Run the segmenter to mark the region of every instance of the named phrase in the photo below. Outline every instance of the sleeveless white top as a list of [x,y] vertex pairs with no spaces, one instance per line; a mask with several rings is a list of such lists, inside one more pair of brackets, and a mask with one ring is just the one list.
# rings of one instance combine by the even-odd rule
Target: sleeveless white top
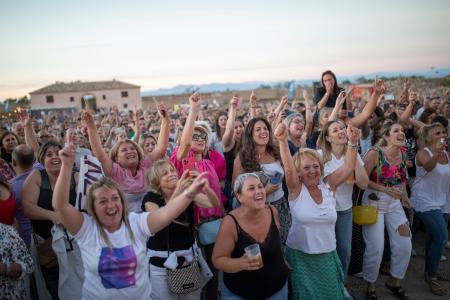
[[[416,178],[412,186],[411,200],[413,208],[417,211],[422,212],[430,211],[430,210],[443,208],[447,203],[448,194],[450,194],[450,162],[447,154],[447,164],[443,164],[437,163],[435,167],[429,173],[421,166],[417,165],[417,159],[416,162]],[[431,156],[433,156],[432,152],[427,148],[423,149]]]
[[[284,171],[279,160],[275,161],[276,162],[265,164],[261,164],[261,167],[264,173],[265,174],[271,178],[274,176],[276,172],[278,172],[282,174],[282,179],[284,176]],[[271,203],[280,199],[285,196],[282,187],[281,181],[278,189],[266,197],[268,203]]]
[[322,196],[323,200],[321,204],[317,204],[312,198],[307,188],[303,183],[299,196],[294,200],[289,201],[292,220],[292,225],[290,228],[286,243],[288,247],[310,254],[330,253],[336,249],[335,225],[337,218],[336,205],[336,201],[328,185],[321,181],[319,187],[322,192]]

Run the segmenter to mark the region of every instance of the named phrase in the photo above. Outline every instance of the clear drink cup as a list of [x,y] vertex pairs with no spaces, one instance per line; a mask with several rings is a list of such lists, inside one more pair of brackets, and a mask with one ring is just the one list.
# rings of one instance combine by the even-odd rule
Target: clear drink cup
[[249,258],[253,260],[257,260],[259,263],[260,268],[262,268],[264,266],[263,262],[260,248],[259,244],[255,243],[255,244],[250,245],[243,249]]

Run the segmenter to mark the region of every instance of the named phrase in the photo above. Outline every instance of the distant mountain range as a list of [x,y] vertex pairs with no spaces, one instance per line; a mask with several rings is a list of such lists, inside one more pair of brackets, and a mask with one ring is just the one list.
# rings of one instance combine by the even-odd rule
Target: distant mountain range
[[[213,83],[197,85],[180,85],[170,88],[160,89],[140,92],[142,96],[152,96],[173,95],[186,93],[190,93],[197,90],[207,93],[212,92],[217,92],[229,90],[250,90],[263,86],[273,86],[281,82],[286,82],[287,80],[282,81],[273,81],[269,82],[259,81],[255,81],[239,83]],[[420,71],[396,72],[382,72],[349,76],[338,76],[338,81],[341,82],[348,80],[355,83],[357,79],[363,77],[367,79],[374,79],[375,76],[388,78],[401,76],[408,77],[413,76],[436,77],[442,77],[450,75],[450,67],[448,68],[432,69]],[[311,85],[315,81],[319,81],[320,77],[315,79],[305,79],[295,80],[296,84],[305,85]]]

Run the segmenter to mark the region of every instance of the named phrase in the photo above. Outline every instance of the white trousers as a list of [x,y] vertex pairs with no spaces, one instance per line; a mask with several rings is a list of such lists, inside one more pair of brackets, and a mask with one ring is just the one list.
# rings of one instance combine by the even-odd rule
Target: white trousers
[[150,264],[150,278],[152,286],[151,299],[154,300],[200,300],[202,288],[199,289],[191,293],[178,295],[171,292],[168,287],[166,269],[154,266],[155,265]]
[[[399,235],[398,227],[404,224],[409,224],[401,204],[399,200],[382,198],[376,206],[378,206],[378,219],[376,224],[363,226],[362,230],[365,243],[365,248],[363,264],[363,276],[366,281],[371,283],[376,282],[379,272],[380,265],[382,260],[384,248],[384,229],[386,228],[389,237],[391,254],[390,268],[390,272],[392,276],[399,279],[403,279],[407,270],[411,255],[412,244],[411,241],[411,233],[407,236]],[[374,202],[370,201],[372,206]]]

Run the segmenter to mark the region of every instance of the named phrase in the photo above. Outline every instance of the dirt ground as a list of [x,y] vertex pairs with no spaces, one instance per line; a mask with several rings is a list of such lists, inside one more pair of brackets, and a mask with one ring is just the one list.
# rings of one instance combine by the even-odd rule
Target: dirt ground
[[[444,300],[450,299],[450,292],[448,295],[441,297],[433,295],[423,278],[425,260],[424,253],[425,253],[424,249],[426,238],[426,233],[418,231],[414,234],[413,241],[413,248],[417,251],[417,256],[411,258],[406,276],[402,283],[402,285],[409,295],[411,300],[431,300],[435,299]],[[357,299],[365,299],[366,285],[361,278],[350,276],[348,278],[347,287],[350,293]],[[378,299],[386,300],[393,299],[398,299],[383,285],[388,278],[389,277],[381,274],[380,275],[377,282],[377,293]],[[450,277],[450,249],[446,248],[443,254],[447,257],[447,261],[441,262],[439,268],[439,273],[444,274],[448,277]],[[442,286],[450,291],[450,282],[440,282]]]

